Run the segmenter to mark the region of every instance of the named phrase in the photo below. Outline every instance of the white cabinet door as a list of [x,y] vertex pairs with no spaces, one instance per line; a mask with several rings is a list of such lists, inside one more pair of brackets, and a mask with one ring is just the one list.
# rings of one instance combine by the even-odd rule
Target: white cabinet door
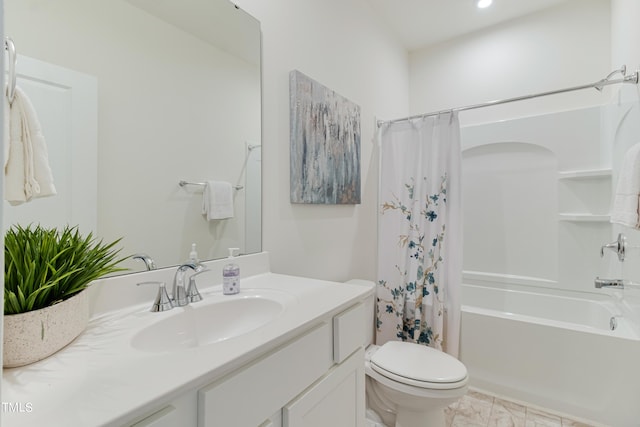
[[333,367],[326,376],[321,379],[312,387],[284,407],[283,411],[283,427],[363,427],[365,414],[364,367],[364,351],[361,347],[341,364]]
[[363,346],[364,336],[366,336],[366,329],[368,326],[365,321],[366,316],[364,303],[358,303],[341,313],[335,316],[333,320],[334,346],[334,359],[335,363],[341,363],[359,347]]
[[262,357],[236,372],[198,391],[198,427],[253,427],[262,425],[267,419],[329,370],[332,364],[332,329],[329,324],[323,323],[286,345]]

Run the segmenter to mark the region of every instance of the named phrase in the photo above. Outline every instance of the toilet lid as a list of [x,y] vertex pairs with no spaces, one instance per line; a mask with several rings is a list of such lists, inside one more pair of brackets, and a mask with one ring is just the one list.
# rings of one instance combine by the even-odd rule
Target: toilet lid
[[459,360],[448,354],[430,347],[413,343],[396,341],[390,341],[381,346],[371,357],[370,361],[373,368],[381,374],[387,376],[384,372],[393,374],[389,377],[399,377],[415,381],[431,383],[454,383],[464,380],[467,376],[467,369]]

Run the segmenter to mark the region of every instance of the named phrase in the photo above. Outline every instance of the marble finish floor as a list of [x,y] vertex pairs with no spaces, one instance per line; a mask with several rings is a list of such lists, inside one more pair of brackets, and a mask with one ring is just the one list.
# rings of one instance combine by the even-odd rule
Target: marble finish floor
[[587,424],[548,413],[500,398],[470,390],[464,397],[446,409],[446,427],[594,427]]

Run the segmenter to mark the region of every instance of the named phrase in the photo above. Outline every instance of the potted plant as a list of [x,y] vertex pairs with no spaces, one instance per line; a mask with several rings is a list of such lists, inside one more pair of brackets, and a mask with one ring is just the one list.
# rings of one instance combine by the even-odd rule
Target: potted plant
[[84,237],[76,227],[67,226],[62,229],[29,225],[25,227],[14,224],[5,234],[5,262],[3,367],[22,366],[45,358],[64,347],[79,335],[87,326],[89,314],[87,292],[83,292],[92,281],[108,274],[125,270],[117,266],[126,258],[118,258],[119,249],[114,249],[121,239],[108,244],[96,240],[91,232]]

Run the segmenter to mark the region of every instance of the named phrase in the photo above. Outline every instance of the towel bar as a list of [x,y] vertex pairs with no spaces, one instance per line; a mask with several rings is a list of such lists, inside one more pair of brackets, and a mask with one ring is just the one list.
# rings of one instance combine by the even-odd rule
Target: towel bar
[[[183,187],[187,185],[200,186],[204,187],[207,184],[204,182],[191,182],[183,180],[179,181],[179,186]],[[232,187],[236,190],[242,190],[244,187],[241,185],[236,185]]]

